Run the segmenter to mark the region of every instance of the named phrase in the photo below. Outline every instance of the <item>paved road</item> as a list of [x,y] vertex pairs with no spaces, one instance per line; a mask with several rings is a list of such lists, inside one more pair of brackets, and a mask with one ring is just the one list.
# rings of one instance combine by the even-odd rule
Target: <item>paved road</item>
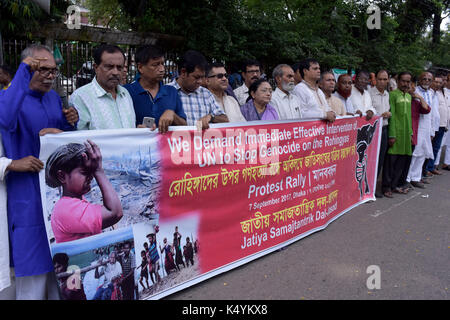
[[[395,195],[394,199],[383,198],[371,203],[364,204],[352,210],[331,224],[324,230],[311,235],[279,251],[270,254],[167,297],[165,299],[239,299],[244,300],[287,299],[292,300],[315,299],[449,299],[450,277],[450,172],[444,170],[444,175],[433,177],[426,189],[414,189],[406,195]],[[381,278],[381,289],[367,289],[367,280],[373,273],[367,274],[367,268],[372,265],[379,265]]]

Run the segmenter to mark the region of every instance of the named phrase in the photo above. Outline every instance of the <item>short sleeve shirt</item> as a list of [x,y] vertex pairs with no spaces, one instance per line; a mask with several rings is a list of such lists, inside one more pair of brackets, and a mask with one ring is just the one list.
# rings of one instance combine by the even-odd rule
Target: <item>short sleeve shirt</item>
[[155,97],[152,97],[140,84],[138,80],[124,86],[129,92],[133,101],[134,108],[136,116],[136,126],[142,123],[144,117],[151,117],[155,118],[155,124],[158,128],[159,119],[166,110],[172,110],[180,117],[186,119],[186,116],[183,110],[181,100],[176,89],[172,86],[164,85],[161,81],[159,90]]
[[168,84],[176,88],[181,99],[183,109],[186,115],[187,126],[194,126],[199,119],[209,114],[216,116],[225,114],[221,107],[217,104],[213,95],[209,90],[201,86],[193,92],[189,93],[185,93],[175,79],[174,81]]
[[136,118],[132,99],[128,91],[123,86],[117,85],[117,94],[115,99],[98,84],[95,77],[91,83],[81,87],[73,92],[69,99],[69,105],[75,107],[79,115],[79,121],[77,125],[78,130],[118,129],[125,128],[136,128]]
[[101,233],[102,227],[102,205],[96,204],[92,204],[87,201],[69,197],[62,197],[55,205],[51,217],[51,226],[55,237],[56,243],[71,241]]

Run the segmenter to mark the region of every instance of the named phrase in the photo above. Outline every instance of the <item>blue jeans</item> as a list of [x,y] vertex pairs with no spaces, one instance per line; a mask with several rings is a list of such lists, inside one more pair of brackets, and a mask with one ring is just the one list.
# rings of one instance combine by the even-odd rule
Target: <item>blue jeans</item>
[[431,159],[427,160],[426,171],[433,171],[434,169],[434,163],[437,155],[441,146],[442,141],[445,131],[445,127],[440,127],[438,132],[437,130],[436,132],[432,144],[434,159]]
[[112,290],[113,292],[113,285],[111,282],[106,289],[102,287],[98,288],[93,298],[93,300],[111,300]]

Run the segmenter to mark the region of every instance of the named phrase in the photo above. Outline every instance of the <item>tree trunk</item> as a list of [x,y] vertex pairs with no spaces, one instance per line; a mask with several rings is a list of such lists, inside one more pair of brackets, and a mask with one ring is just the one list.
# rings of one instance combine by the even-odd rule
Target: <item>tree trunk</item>
[[437,6],[435,6],[433,16],[432,36],[432,42],[433,46],[439,44],[441,39],[441,35],[440,26],[442,22],[441,12],[441,8]]

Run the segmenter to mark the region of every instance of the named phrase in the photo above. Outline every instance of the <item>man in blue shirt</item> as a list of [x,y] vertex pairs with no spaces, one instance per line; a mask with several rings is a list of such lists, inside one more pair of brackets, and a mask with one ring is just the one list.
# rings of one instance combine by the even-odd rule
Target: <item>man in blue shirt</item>
[[[39,136],[48,133],[57,133],[63,130],[75,130],[73,125],[78,121],[77,112],[73,109],[63,111],[61,100],[57,93],[51,89],[58,72],[51,50],[45,46],[33,45],[22,51],[22,61],[8,89],[0,92],[0,129],[6,157],[14,160],[29,156],[39,158],[40,146],[40,140]],[[10,262],[15,271],[16,279],[16,299],[45,299],[50,297],[46,295],[46,290],[51,286],[56,287],[52,259],[50,253],[42,209],[38,170],[42,168],[37,166],[35,172],[9,172],[7,179],[7,194],[8,230],[10,242]]]
[[144,117],[150,117],[155,118],[155,125],[159,128],[159,132],[163,133],[167,132],[169,126],[174,125],[186,125],[186,116],[183,110],[181,100],[176,89],[170,86],[164,85],[162,81],[165,74],[164,54],[158,47],[151,45],[147,45],[138,49],[136,53],[135,59],[140,76],[139,78],[130,84],[125,85],[131,96],[133,101],[136,117],[136,125],[142,124]]

